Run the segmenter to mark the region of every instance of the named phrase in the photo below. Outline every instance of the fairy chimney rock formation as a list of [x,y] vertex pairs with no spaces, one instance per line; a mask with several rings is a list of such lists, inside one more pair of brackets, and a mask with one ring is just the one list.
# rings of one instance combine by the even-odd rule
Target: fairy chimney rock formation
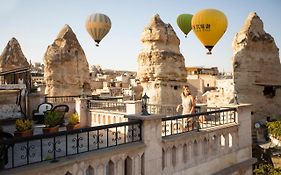
[[21,49],[20,45],[16,39],[17,38],[12,38],[8,43],[2,53],[0,57],[0,72],[8,71],[13,70],[24,68],[28,68],[29,66],[29,64]]
[[90,85],[89,68],[87,60],[84,52],[75,35],[69,25],[65,25],[59,33],[52,45],[49,45],[46,52],[44,56],[44,62],[45,66],[44,73],[46,83],[46,87],[45,92],[49,96],[63,96],[82,95],[80,94],[89,95],[90,93]]
[[180,96],[181,86],[187,82],[186,78],[185,61],[183,56],[180,52],[179,46],[180,42],[176,34],[171,25],[163,22],[158,14],[155,14],[152,18],[149,24],[145,29],[141,37],[141,40],[143,44],[143,48],[140,53],[138,57],[138,70],[137,75],[141,82],[141,84],[144,88],[144,92],[150,97],[149,103],[158,104],[177,104],[181,102]]
[[239,103],[249,103],[253,104],[254,122],[263,119],[270,114],[280,114],[281,102],[281,95],[277,95],[281,93],[281,82],[280,69],[281,69],[279,57],[279,50],[275,43],[274,38],[269,34],[264,31],[263,22],[256,13],[251,13],[248,17],[241,31],[236,35],[232,44],[234,51],[234,55],[232,60],[234,75],[235,91],[237,95]]

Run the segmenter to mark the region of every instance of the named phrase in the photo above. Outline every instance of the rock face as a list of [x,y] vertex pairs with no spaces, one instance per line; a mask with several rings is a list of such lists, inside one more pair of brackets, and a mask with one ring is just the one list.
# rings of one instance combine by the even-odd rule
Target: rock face
[[46,87],[45,92],[49,96],[62,96],[81,95],[83,92],[86,96],[90,94],[90,85],[89,68],[87,60],[84,52],[71,28],[67,25],[65,25],[58,35],[53,44],[48,46],[47,50],[44,56],[44,62],[45,66],[44,73],[46,83]]
[[187,82],[186,78],[185,61],[183,56],[180,52],[179,47],[180,42],[175,32],[170,24],[166,24],[161,20],[159,15],[157,14],[153,16],[149,24],[145,29],[141,37],[141,40],[143,44],[143,48],[141,52],[138,57],[138,69],[137,76],[140,80],[145,92],[150,98],[148,103],[155,104],[177,104],[181,103],[180,92],[181,94],[182,86]]
[[1,55],[0,58],[0,72],[14,70],[24,68],[28,68],[29,66],[29,64],[21,49],[20,45],[16,39],[14,38],[12,38],[8,43]]
[[266,116],[281,115],[280,107],[281,109],[281,95],[280,97],[281,89],[281,80],[280,71],[281,69],[279,57],[279,51],[272,36],[264,31],[262,21],[256,13],[251,13],[248,17],[242,29],[235,37],[233,43],[234,54],[233,59],[234,82],[239,104],[240,103],[249,103],[253,104],[254,122],[266,118]]

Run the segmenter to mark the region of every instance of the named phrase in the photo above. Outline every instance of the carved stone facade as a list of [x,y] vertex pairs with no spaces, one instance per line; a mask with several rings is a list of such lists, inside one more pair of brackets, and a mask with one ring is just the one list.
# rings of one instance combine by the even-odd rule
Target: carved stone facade
[[47,50],[44,56],[44,62],[45,66],[44,73],[46,85],[45,93],[49,96],[69,96],[85,94],[90,94],[90,85],[89,66],[85,54],[74,33],[71,28],[67,25],[65,25],[58,35],[53,44],[48,46]]
[[180,93],[182,89],[181,87],[187,82],[186,78],[185,61],[183,56],[180,52],[179,47],[180,42],[175,32],[170,24],[166,24],[161,20],[159,15],[157,14],[153,16],[149,24],[145,29],[141,37],[141,40],[143,44],[143,48],[141,52],[138,57],[138,70],[137,75],[140,80],[145,92],[150,98],[148,103],[155,104],[177,104],[181,103]]
[[281,94],[281,82],[280,69],[281,69],[279,57],[279,50],[275,43],[274,38],[269,34],[264,31],[262,21],[256,13],[251,13],[248,17],[242,29],[235,37],[233,43],[234,54],[233,59],[234,83],[239,103],[248,103],[253,104],[253,116],[254,114],[253,122],[260,120],[265,120],[267,116],[280,115],[281,101],[280,92]]

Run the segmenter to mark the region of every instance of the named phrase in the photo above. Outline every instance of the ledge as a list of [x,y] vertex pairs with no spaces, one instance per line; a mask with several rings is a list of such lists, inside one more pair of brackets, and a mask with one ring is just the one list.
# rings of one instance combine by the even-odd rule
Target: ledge
[[218,107],[220,108],[236,108],[250,106],[254,106],[252,104],[242,103],[240,104],[232,104],[221,106]]
[[131,115],[126,115],[123,117],[130,119],[144,120],[142,121],[146,120],[152,120],[166,118],[166,116],[162,114],[163,115],[159,114],[144,115],[138,114],[135,114]]
[[263,86],[268,86],[279,87],[280,89],[281,85],[281,84],[273,83],[259,82],[255,82],[257,83],[253,83],[254,85]]
[[214,175],[218,175],[231,174],[239,170],[245,169],[248,168],[252,168],[252,165],[257,162],[257,159],[255,158],[250,158],[250,159],[240,162],[224,169],[220,171],[213,174]]

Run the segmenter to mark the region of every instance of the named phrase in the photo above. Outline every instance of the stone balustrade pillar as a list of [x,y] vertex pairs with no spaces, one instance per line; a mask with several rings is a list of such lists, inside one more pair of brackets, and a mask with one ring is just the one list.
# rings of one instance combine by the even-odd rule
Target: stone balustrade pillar
[[161,133],[162,129],[162,119],[165,115],[128,115],[124,117],[126,117],[129,119],[138,119],[143,121],[142,130],[142,139],[146,147],[144,154],[144,164],[143,168],[144,174],[159,175],[163,174],[161,173],[163,172],[158,170],[162,170],[162,137]]
[[245,105],[238,105],[237,112],[238,115],[236,116],[238,119],[236,121],[238,120],[239,125],[240,124],[238,132],[239,138],[239,147],[244,148],[244,147],[248,147],[250,148],[252,144],[252,140],[251,135],[252,137],[251,131],[252,127],[251,118],[251,112],[252,110],[251,105],[243,104]]
[[87,98],[83,98],[84,97],[80,98],[75,98],[75,109],[80,118],[80,126],[82,127],[86,127],[90,126],[91,122],[92,121],[88,121],[90,117],[89,117],[87,105],[87,100],[88,102]]
[[141,114],[142,106],[141,100],[137,100],[139,101],[128,101],[124,102],[126,103],[126,113],[127,115],[136,114]]

